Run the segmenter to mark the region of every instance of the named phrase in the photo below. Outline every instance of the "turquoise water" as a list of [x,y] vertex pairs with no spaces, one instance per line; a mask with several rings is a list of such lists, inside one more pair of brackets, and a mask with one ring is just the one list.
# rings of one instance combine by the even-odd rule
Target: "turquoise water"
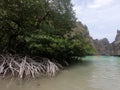
[[0,80],[0,90],[120,90],[120,59],[119,57],[105,56],[88,56],[84,58],[82,62],[68,68],[60,72],[56,77],[50,78],[45,78],[29,81],[21,81],[13,79],[9,80]]

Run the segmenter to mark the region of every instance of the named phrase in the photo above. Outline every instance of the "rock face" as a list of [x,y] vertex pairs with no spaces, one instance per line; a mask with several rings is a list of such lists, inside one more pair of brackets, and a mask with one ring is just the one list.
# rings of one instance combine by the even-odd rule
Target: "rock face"
[[74,31],[75,32],[71,34],[78,34],[85,38],[88,43],[90,43],[90,45],[94,48],[93,38],[91,37],[89,33],[88,28],[87,26],[82,24],[81,22],[77,22],[76,25],[78,27],[74,28],[73,32]]
[[81,22],[76,22],[76,28],[73,29],[73,33],[72,31],[71,34],[72,36],[76,35],[80,35],[86,39],[88,41],[92,40],[92,38],[89,33],[87,26],[82,24]]
[[[88,27],[87,26],[83,24],[79,21],[80,22],[76,22],[76,26],[73,30],[70,35],[72,36],[76,35],[80,35],[82,39],[83,37],[85,41],[89,43],[89,46],[90,44],[92,49],[92,46],[94,50],[94,46],[93,39],[90,35],[88,29]],[[92,52],[91,52],[92,54],[94,53]]]
[[70,34],[73,36],[77,34],[79,35],[83,35],[81,36],[83,37],[87,40],[85,41],[88,41],[95,50],[96,52],[93,54],[106,55],[120,55],[120,30],[117,30],[117,34],[114,42],[113,43],[109,43],[108,39],[106,38],[100,39],[102,40],[95,39],[95,40],[90,36],[87,26],[82,24],[81,22],[77,22],[76,24],[76,28],[74,28],[72,33]]
[[113,55],[119,55],[120,57],[120,31],[118,29],[117,34],[115,40],[111,45],[112,45],[113,51]]
[[105,55],[115,55],[119,56],[120,54],[120,31],[118,30],[117,29],[117,34],[115,40],[115,41],[110,44],[108,40],[106,39],[108,38],[106,38],[99,40],[98,39],[94,40],[93,39],[94,46],[96,50],[96,54]]
[[107,38],[103,38],[105,39],[97,40],[99,39],[93,40],[94,46],[96,50],[96,54],[105,55],[111,55],[112,51],[111,53],[112,49],[111,51],[112,48]]
[[117,34],[115,40],[116,41],[120,41],[120,31],[118,30],[117,29]]

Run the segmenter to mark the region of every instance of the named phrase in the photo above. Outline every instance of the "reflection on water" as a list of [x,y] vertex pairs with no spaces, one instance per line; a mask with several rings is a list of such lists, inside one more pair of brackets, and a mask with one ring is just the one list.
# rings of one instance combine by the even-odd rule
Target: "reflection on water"
[[108,56],[94,57],[90,56],[85,58],[84,59],[81,63],[74,66],[72,66],[72,67],[62,71],[60,74],[53,78],[44,78],[30,81],[28,80],[23,82],[23,81],[13,79],[11,80],[0,80],[0,90],[120,90],[120,58],[116,57],[106,57]]

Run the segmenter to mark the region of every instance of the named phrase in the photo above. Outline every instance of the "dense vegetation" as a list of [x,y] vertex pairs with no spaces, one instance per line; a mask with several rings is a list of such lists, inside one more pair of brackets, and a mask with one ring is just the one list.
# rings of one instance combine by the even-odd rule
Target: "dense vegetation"
[[18,54],[27,55],[31,57],[36,56],[49,58],[52,62],[53,61],[57,62],[63,65],[67,62],[67,63],[71,63],[73,59],[74,58],[78,57],[82,57],[88,54],[91,49],[90,45],[86,41],[81,35],[76,35],[72,36],[70,33],[72,30],[76,25],[76,21],[75,14],[72,8],[71,0],[0,0],[0,53],[4,53],[4,54],[8,53],[13,54],[11,55]]

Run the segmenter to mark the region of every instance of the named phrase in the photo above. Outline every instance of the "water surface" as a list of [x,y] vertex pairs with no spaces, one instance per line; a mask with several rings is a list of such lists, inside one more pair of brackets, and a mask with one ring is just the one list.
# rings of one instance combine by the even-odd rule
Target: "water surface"
[[13,79],[5,80],[0,80],[0,90],[120,90],[120,59],[119,57],[97,56],[87,56],[82,62],[77,64],[78,65],[71,66],[71,67],[66,69],[59,73],[60,74],[55,77],[51,78],[44,78],[30,81],[28,80],[23,82],[23,81]]

